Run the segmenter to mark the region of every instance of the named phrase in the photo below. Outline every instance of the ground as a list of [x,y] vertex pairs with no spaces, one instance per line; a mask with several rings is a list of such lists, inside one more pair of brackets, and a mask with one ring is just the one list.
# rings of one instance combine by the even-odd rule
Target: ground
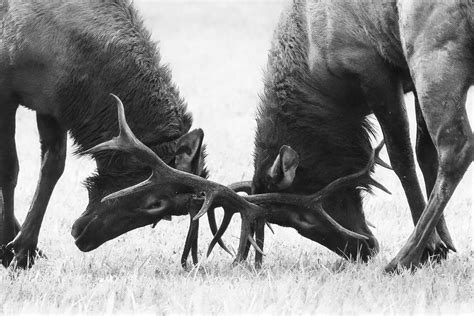
[[[348,263],[319,245],[304,239],[292,230],[275,227],[275,236],[267,231],[263,269],[256,271],[249,266],[231,267],[232,258],[217,247],[210,259],[205,259],[205,249],[211,237],[206,222],[200,232],[201,267],[185,272],[179,263],[189,218],[174,218],[172,222],[159,223],[155,229],[148,227],[138,229],[105,244],[93,252],[83,253],[77,249],[70,234],[71,225],[87,205],[87,193],[81,183],[95,168],[88,158],[78,158],[69,154],[65,173],[59,182],[51,200],[38,245],[48,254],[49,260],[41,260],[29,271],[0,270],[0,314],[23,313],[116,312],[181,313],[303,313],[325,312],[330,313],[473,313],[473,278],[474,265],[472,209],[473,167],[469,169],[444,212],[458,251],[442,263],[429,265],[412,274],[408,272],[393,276],[383,274],[382,269],[404,243],[413,228],[406,200],[399,182],[392,172],[377,167],[375,176],[394,193],[390,196],[380,191],[366,197],[364,202],[367,218],[377,227],[373,230],[381,244],[381,252],[368,263]],[[170,63],[174,78],[194,115],[194,126],[205,130],[209,153],[208,162],[212,179],[226,184],[252,176],[252,144],[255,125],[254,117],[272,31],[285,1],[135,1],[155,39],[159,40],[164,62]],[[17,140],[21,169],[16,195],[16,211],[19,218],[24,219],[33,195],[39,168],[39,147],[34,114],[22,108],[17,115]],[[224,238],[228,244],[237,247],[240,222],[237,218]],[[471,88],[467,106],[473,123],[474,94]],[[413,123],[413,96],[407,95],[407,102]]]

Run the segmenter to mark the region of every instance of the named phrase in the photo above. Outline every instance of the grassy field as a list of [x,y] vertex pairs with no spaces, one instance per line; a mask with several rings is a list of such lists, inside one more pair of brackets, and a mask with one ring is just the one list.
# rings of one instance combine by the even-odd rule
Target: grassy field
[[[65,173],[59,182],[51,200],[38,245],[49,255],[49,260],[41,260],[29,271],[0,270],[0,314],[25,313],[197,313],[358,313],[397,314],[440,313],[453,314],[473,312],[473,274],[474,268],[472,207],[473,171],[471,167],[448,205],[445,214],[458,251],[441,264],[427,266],[413,274],[407,272],[393,276],[384,275],[381,270],[403,244],[412,229],[411,217],[400,183],[393,173],[378,168],[375,176],[394,193],[390,196],[378,191],[364,199],[367,218],[377,227],[373,230],[381,245],[381,253],[368,263],[348,263],[319,245],[304,239],[292,230],[275,227],[276,235],[267,232],[263,268],[257,272],[249,266],[231,267],[232,258],[218,248],[208,260],[204,258],[205,248],[210,240],[210,233],[205,222],[200,233],[201,265],[190,271],[184,271],[178,264],[187,229],[188,218],[174,218],[172,222],[159,223],[155,229],[147,227],[136,230],[107,243],[91,253],[82,253],[76,247],[70,234],[71,225],[87,205],[87,194],[80,182],[95,169],[90,160],[69,155]],[[212,179],[224,183],[251,178],[252,172],[251,159],[255,109],[262,86],[262,74],[272,33],[284,1],[187,1],[136,1],[155,39],[159,40],[164,61],[171,65],[174,77],[195,116],[195,126],[205,129],[209,153],[208,162]],[[20,220],[24,218],[33,195],[39,168],[39,147],[34,114],[22,108],[17,115],[18,128],[17,139],[21,170],[16,196],[16,211]],[[237,246],[240,224],[237,218],[225,236],[226,243]],[[467,106],[473,123],[474,94],[471,88]],[[413,100],[410,94],[406,99],[413,119]]]

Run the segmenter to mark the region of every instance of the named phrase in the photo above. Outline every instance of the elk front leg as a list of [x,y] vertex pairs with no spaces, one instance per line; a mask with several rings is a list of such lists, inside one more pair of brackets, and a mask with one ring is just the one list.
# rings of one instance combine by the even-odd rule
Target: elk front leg
[[64,169],[66,154],[66,132],[60,127],[58,123],[53,117],[39,114],[37,114],[37,124],[40,137],[41,147],[41,167],[39,180],[30,210],[29,211],[20,232],[13,241],[9,244],[9,248],[13,249],[15,254],[16,266],[23,268],[30,267],[34,262],[39,233],[45,212],[50,198],[54,188]]
[[[387,267],[385,271],[393,271],[400,267],[415,267],[420,264],[423,250],[440,219],[447,203],[465,172],[473,160],[474,148],[474,140],[465,109],[465,103],[469,86],[473,84],[472,72],[474,56],[467,48],[470,44],[469,39],[463,37],[462,31],[454,42],[449,34],[443,43],[443,30],[434,26],[434,30],[430,28],[425,35],[419,37],[421,41],[428,39],[427,43],[437,42],[435,48],[428,45],[427,49],[421,49],[409,58],[409,62],[419,98],[421,110],[431,137],[437,150],[438,160],[437,177],[427,205],[414,230],[405,245]],[[432,41],[430,31],[435,32],[436,41]],[[417,43],[419,48],[426,43]],[[436,67],[432,66],[436,61]]]
[[2,204],[0,207],[1,212],[0,225],[0,246],[4,247],[0,261],[6,268],[13,259],[13,254],[5,249],[5,245],[14,239],[18,231],[15,224],[14,209],[14,193],[17,181],[19,168],[15,142],[15,116],[18,105],[13,102],[0,100],[0,188],[3,198]]

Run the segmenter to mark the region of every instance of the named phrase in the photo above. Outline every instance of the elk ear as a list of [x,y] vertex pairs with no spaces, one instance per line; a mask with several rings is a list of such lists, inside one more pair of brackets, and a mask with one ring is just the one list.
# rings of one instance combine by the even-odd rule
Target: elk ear
[[295,177],[296,171],[299,161],[299,157],[297,153],[289,146],[283,145],[280,149],[279,153],[271,167],[269,169],[267,173],[273,183],[278,189],[282,190],[288,188],[292,184]]
[[201,151],[204,134],[202,129],[196,129],[179,138],[177,142],[176,148],[175,161],[175,168],[182,171],[195,174],[200,174],[202,170]]

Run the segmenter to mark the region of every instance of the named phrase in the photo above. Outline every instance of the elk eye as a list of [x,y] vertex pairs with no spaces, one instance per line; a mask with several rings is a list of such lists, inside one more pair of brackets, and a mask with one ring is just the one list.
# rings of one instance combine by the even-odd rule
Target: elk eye
[[162,206],[162,199],[158,198],[154,196],[148,196],[150,197],[146,198],[143,204],[143,206],[145,209],[149,209],[158,208]]
[[161,206],[162,202],[160,199],[159,201],[157,201],[154,203],[148,206],[148,208],[152,209],[155,208],[159,208]]

